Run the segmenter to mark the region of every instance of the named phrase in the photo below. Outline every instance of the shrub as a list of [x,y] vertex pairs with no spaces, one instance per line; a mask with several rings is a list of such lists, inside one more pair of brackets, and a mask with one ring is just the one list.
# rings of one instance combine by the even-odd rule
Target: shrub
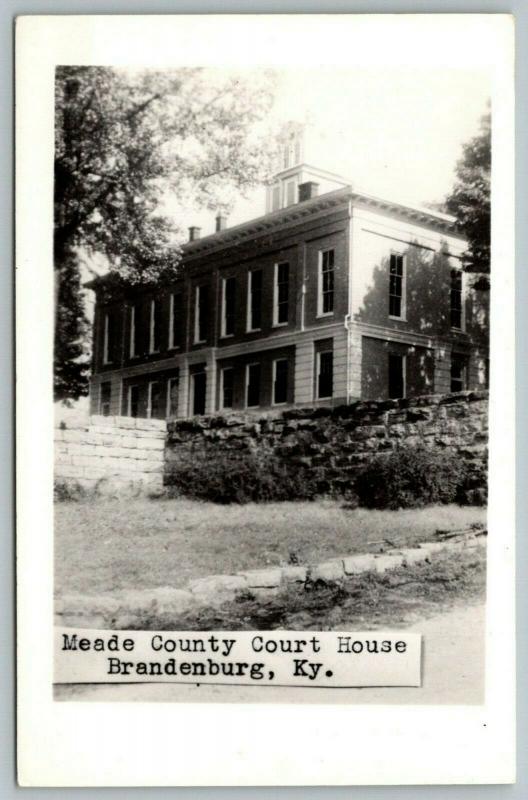
[[54,485],[54,502],[76,502],[85,498],[87,494],[86,490],[77,482],[73,481],[55,480]]
[[451,453],[419,447],[402,446],[388,455],[383,454],[373,457],[357,476],[355,487],[360,505],[370,508],[385,509],[411,508],[437,503],[464,502],[468,476],[468,467],[464,460],[455,456]]
[[174,466],[167,480],[171,488],[171,494],[177,493],[190,497],[223,504],[304,499],[313,499],[316,493],[315,484],[308,471],[298,467],[290,466],[272,454],[237,453],[234,458],[222,452],[210,455],[207,459],[181,462]]

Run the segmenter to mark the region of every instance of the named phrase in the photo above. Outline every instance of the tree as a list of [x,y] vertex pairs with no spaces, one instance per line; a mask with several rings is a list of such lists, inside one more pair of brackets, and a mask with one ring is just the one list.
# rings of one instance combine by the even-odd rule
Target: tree
[[160,210],[168,193],[183,203],[186,199],[204,207],[227,210],[234,190],[244,191],[262,181],[268,172],[272,152],[264,123],[272,102],[272,76],[266,72],[251,73],[245,80],[222,70],[182,69],[167,71],[123,71],[102,67],[58,67],[57,71],[55,109],[54,261],[56,284],[55,391],[57,399],[78,397],[87,390],[87,364],[81,353],[85,329],[79,266],[79,250],[102,254],[119,282],[151,283],[175,274],[181,257],[176,238],[181,227]]
[[[490,191],[491,167],[491,115],[488,111],[481,119],[480,133],[463,146],[463,154],[456,167],[456,181],[452,192],[446,199],[446,210],[457,218],[458,228],[468,239],[468,248],[464,255],[463,262],[466,272],[490,275],[490,232],[491,210]],[[478,288],[486,288],[489,283],[485,280]]]

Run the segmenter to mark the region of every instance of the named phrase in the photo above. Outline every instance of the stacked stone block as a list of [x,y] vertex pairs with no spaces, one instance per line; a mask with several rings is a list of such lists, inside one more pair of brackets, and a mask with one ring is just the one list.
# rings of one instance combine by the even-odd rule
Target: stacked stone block
[[161,490],[163,482],[166,423],[162,420],[139,419],[126,417],[114,417],[92,416],[89,420],[58,423],[55,429],[55,482],[95,491],[105,494],[127,489],[152,491]]

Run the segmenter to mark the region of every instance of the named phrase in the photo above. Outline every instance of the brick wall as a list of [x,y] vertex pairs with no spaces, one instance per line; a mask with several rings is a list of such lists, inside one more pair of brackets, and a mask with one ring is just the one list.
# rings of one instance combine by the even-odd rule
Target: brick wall
[[55,482],[71,485],[79,484],[85,489],[94,490],[102,494],[125,491],[160,490],[163,484],[164,452],[166,433],[166,421],[138,418],[93,416],[85,419],[57,420],[55,424]]
[[169,422],[165,460],[165,482],[173,483],[175,470],[190,460],[207,462],[221,451],[234,460],[241,453],[273,453],[300,470],[308,470],[322,490],[337,493],[350,486],[358,469],[376,453],[392,451],[402,444],[416,446],[420,444],[452,453],[454,459],[465,459],[474,477],[474,487],[477,492],[485,489],[488,433],[487,392],[462,392],[457,394],[427,395],[411,399],[359,402],[335,408],[295,408],[279,413],[203,417]]

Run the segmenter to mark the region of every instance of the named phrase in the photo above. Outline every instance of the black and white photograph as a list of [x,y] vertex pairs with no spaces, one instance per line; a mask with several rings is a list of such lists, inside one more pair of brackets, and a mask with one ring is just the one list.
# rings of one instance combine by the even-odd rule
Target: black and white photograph
[[292,59],[220,61],[156,60],[154,51],[105,60],[103,46],[90,61],[57,59],[46,101],[54,124],[47,168],[53,187],[48,316],[52,327],[53,455],[52,595],[53,703],[72,710],[90,704],[259,704],[429,707],[486,708],[489,616],[488,548],[509,545],[490,522],[488,500],[496,489],[489,466],[490,400],[497,354],[492,299],[508,276],[508,250],[495,235],[496,120],[507,121],[492,68],[480,62],[422,64],[326,61],[305,55]]

